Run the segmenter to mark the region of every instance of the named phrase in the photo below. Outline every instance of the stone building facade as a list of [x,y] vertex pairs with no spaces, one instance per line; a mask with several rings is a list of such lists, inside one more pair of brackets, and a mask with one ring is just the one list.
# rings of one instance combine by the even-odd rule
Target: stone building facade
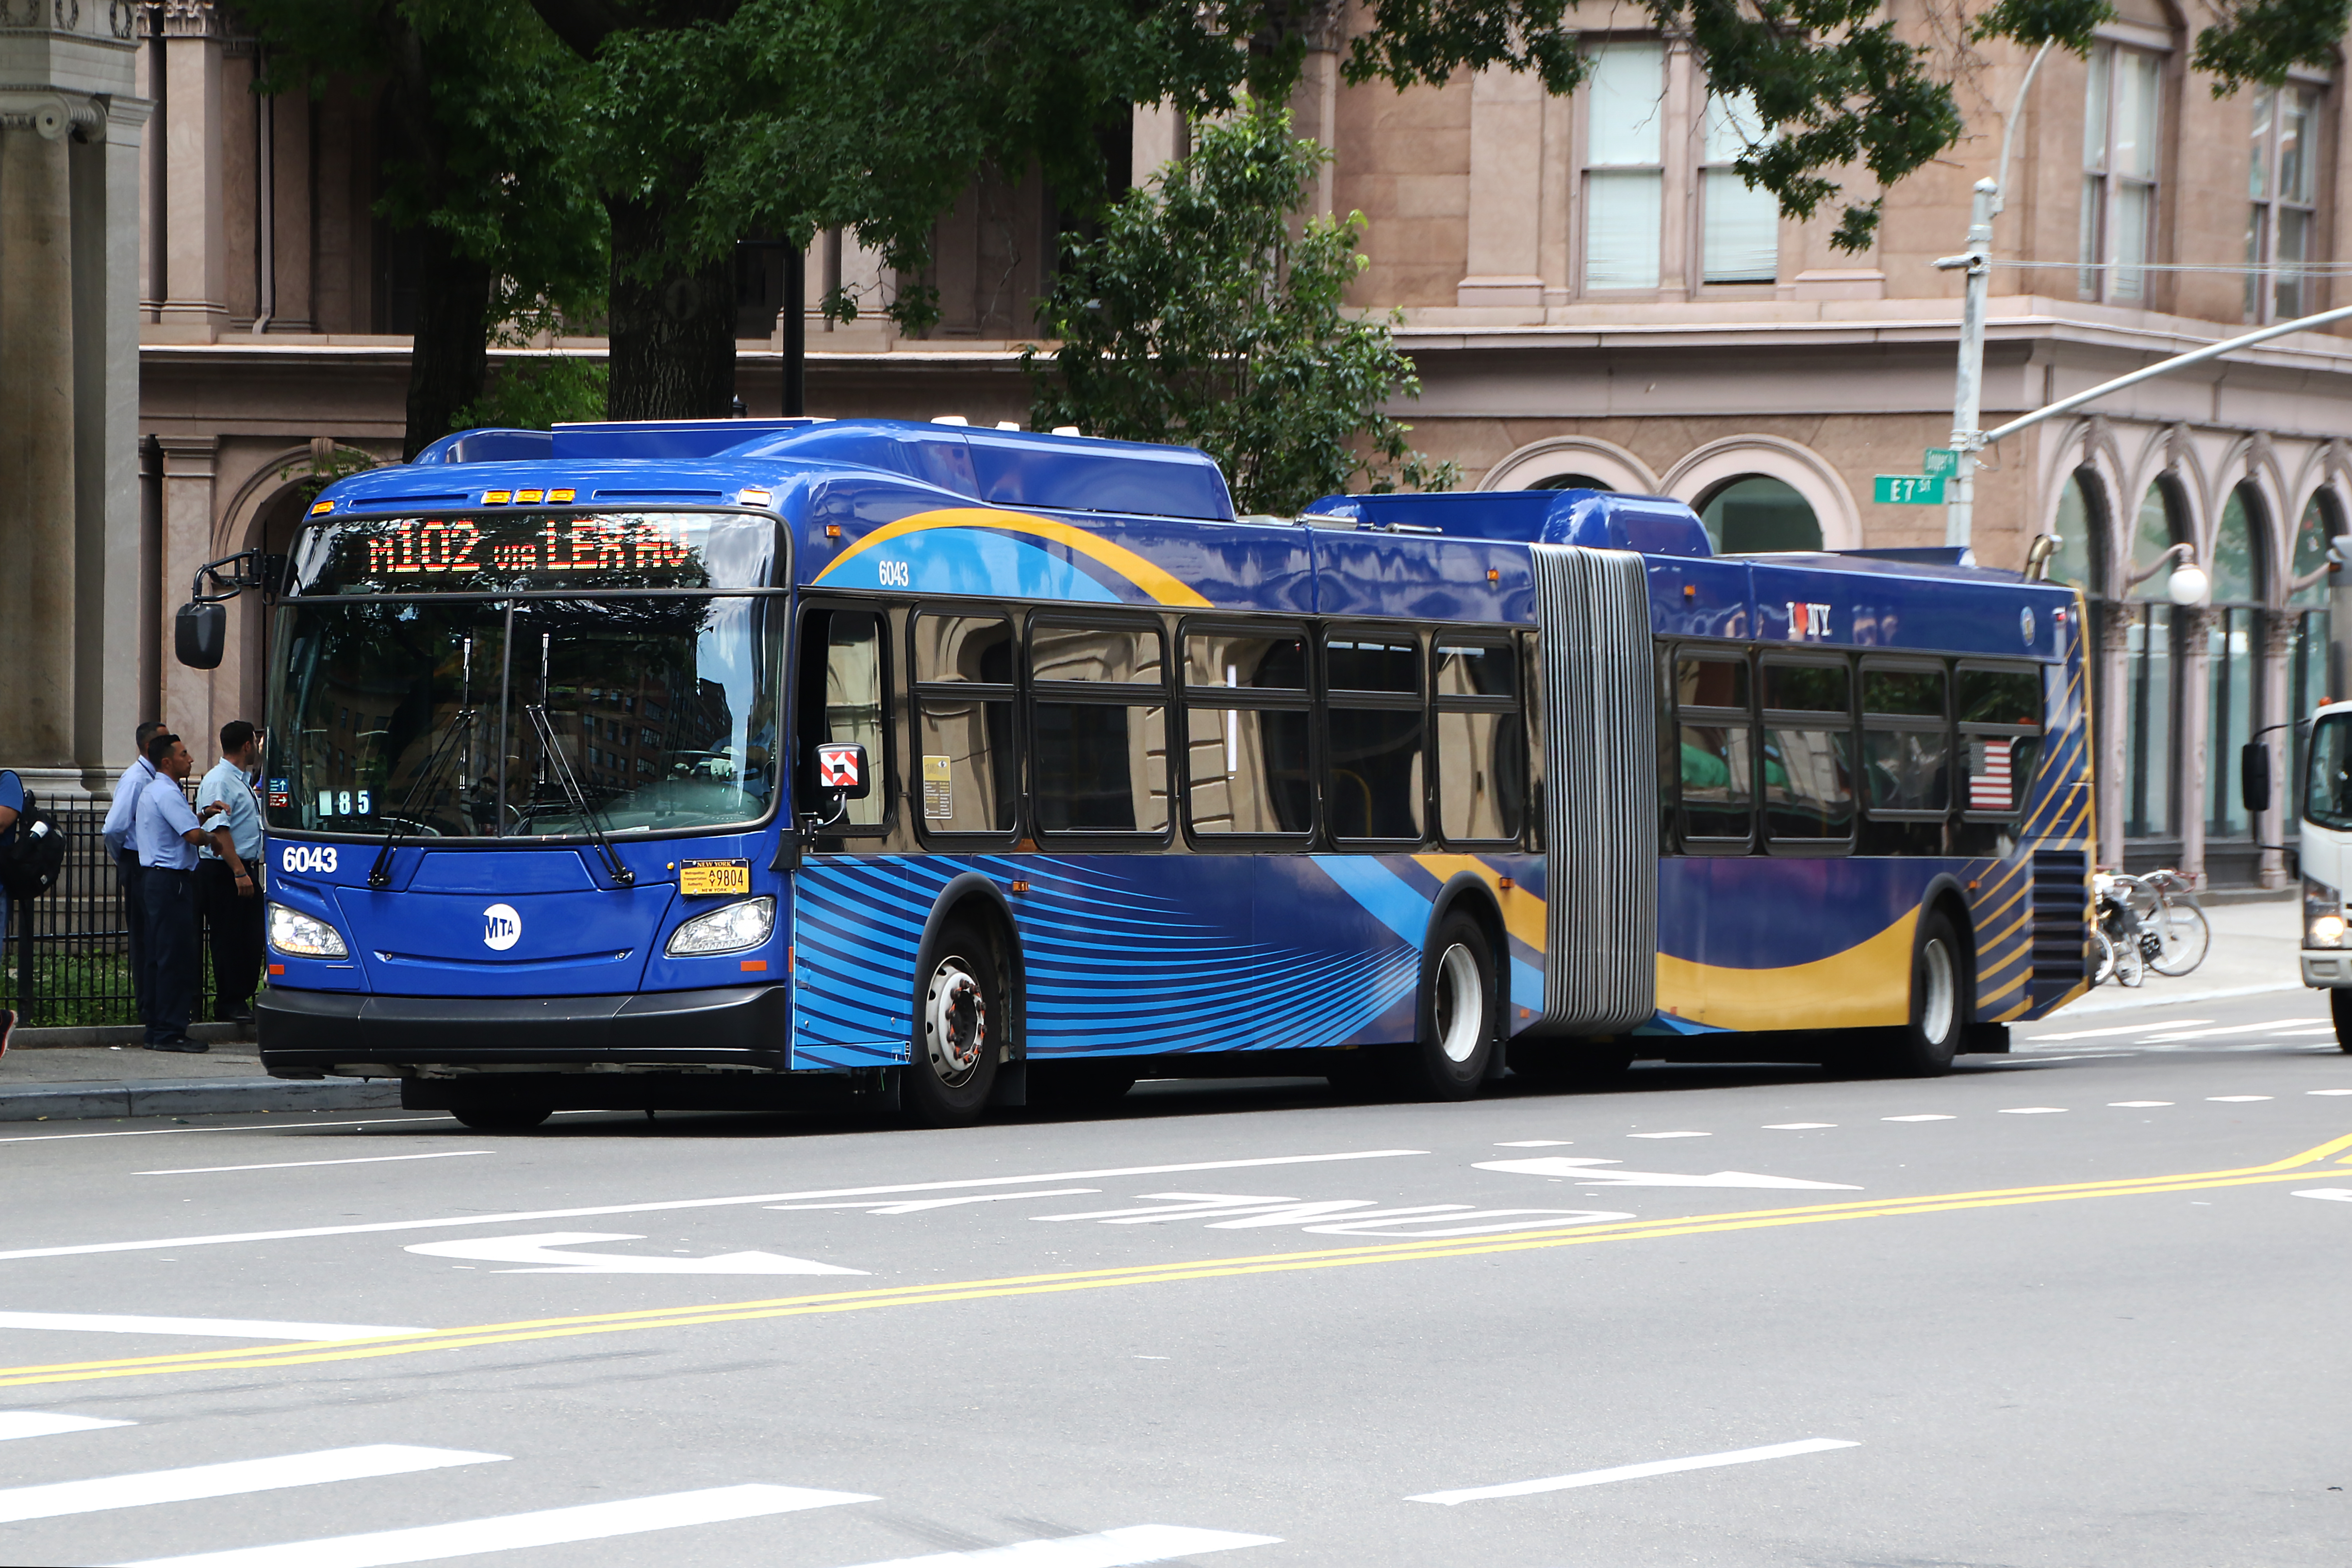
[[[2158,0],[2126,0],[2089,59],[2053,52],[2022,93],[2030,56],[1992,48],[1960,73],[1969,138],[1886,194],[1878,240],[1860,256],[1830,246],[1830,221],[1787,223],[1728,171],[1746,131],[1743,106],[1710,95],[1686,40],[1641,31],[1646,13],[1591,11],[1591,82],[1562,99],[1504,72],[1402,92],[1339,80],[1339,36],[1311,55],[1295,122],[1334,152],[1314,204],[1368,219],[1358,305],[1402,311],[1424,391],[1405,411],[1419,448],[1461,462],[1469,486],[1591,485],[1685,498],[1729,549],[1940,544],[1942,508],[1874,505],[1873,475],[1912,473],[1949,437],[1959,280],[1932,264],[1964,245],[1970,188],[2013,142],[1996,241],[1984,405],[1987,426],[2168,354],[2332,304],[2335,225],[2351,178],[2338,71],[2221,99],[2188,65],[2197,16]],[[126,57],[156,124],[140,158],[138,546],[107,536],[143,584],[139,638],[109,639],[116,681],[193,736],[261,704],[260,620],[244,606],[223,669],[208,677],[168,662],[168,619],[200,561],[289,536],[305,479],[320,467],[398,457],[412,298],[400,240],[373,219],[375,110],[363,94],[259,99],[254,45],[206,0],[143,6]],[[2352,341],[2308,332],[2125,394],[2000,444],[1979,479],[1975,549],[1987,564],[2015,565],[2034,533],[2061,533],[2060,568],[2090,596],[2098,630],[2102,857],[2245,883],[2282,877],[2280,810],[2249,815],[2235,796],[2235,747],[2342,688],[2328,668],[2324,544],[2352,509]],[[980,181],[938,230],[939,327],[915,340],[866,319],[835,329],[808,320],[813,413],[1024,421],[1029,399],[1016,360],[1059,228],[1050,193],[1034,177]],[[754,414],[780,407],[782,269],[772,250],[744,253],[738,388]],[[810,301],[836,281],[875,302],[898,284],[851,240],[824,235],[807,259]],[[1134,113],[1129,163],[1139,183],[1186,145],[1181,121],[1149,107]],[[2180,544],[2214,577],[2210,607],[2172,607],[2161,552]],[[1905,0],[1895,13],[1916,37],[1948,50],[1953,19]],[[104,759],[121,760],[131,709],[109,700]]]

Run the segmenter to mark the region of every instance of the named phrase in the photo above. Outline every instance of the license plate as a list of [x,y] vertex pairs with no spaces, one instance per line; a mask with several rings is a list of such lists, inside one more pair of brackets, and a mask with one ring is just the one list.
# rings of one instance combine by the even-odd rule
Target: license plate
[[748,860],[727,861],[692,861],[681,862],[679,869],[680,893],[684,895],[744,894],[750,892],[750,863]]

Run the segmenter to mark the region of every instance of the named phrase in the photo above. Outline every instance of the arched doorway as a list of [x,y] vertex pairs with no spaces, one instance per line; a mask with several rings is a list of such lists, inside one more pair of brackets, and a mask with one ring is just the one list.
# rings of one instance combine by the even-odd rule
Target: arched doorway
[[2168,601],[2165,552],[2189,538],[2186,507],[2170,481],[2160,478],[2149,486],[2140,501],[2134,520],[2125,602],[2116,608],[2126,618],[2124,719],[2124,838],[2129,841],[2158,841],[2148,850],[2159,861],[2177,859],[2177,681],[2178,659],[2176,612]]
[[[2283,718],[2299,723],[2340,689],[2329,668],[2331,641],[2327,552],[2329,542],[2345,528],[2341,508],[2333,492],[2323,487],[2306,504],[2297,526],[2288,586],[2288,710]],[[2299,781],[2303,776],[2306,731],[2290,728],[2290,781]],[[2293,782],[2281,794],[2284,807],[2292,810],[2296,795]]]
[[[2205,802],[2209,876],[2214,852],[2237,840],[2252,854],[2252,821],[2245,807],[2238,769],[2239,750],[2261,726],[2261,622],[2269,519],[2263,498],[2249,482],[2233,487],[2216,523],[2210,570],[2211,608],[2205,619],[2204,699],[2207,713]],[[2252,881],[2249,872],[2227,880]]]
[[1615,488],[1594,476],[1574,473],[1563,473],[1549,476],[1531,484],[1528,488],[1541,490],[1561,490],[1579,489],[1608,493]]
[[1715,488],[1697,509],[1717,554],[1740,554],[1781,551],[1813,551],[1822,549],[1823,534],[1813,508],[1791,485],[1770,476],[1751,474],[1737,477]]

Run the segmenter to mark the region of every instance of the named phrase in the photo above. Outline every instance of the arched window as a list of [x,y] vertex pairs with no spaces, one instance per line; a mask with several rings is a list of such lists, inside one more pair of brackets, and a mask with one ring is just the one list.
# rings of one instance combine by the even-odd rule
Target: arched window
[[2177,727],[2175,718],[2177,654],[2174,610],[2166,600],[2169,578],[2161,559],[2164,551],[2187,536],[2185,510],[2170,484],[2160,478],[2144,495],[2135,517],[2129,577],[2140,580],[2123,586],[2133,602],[2116,608],[2127,620],[2125,710],[2124,832],[2126,839],[2164,839],[2177,834],[2175,799]]
[[2258,546],[2268,521],[2260,493],[2243,482],[2232,490],[2216,524],[2210,572],[2212,609],[2206,621],[2207,783],[2207,832],[2212,841],[2250,838],[2252,824],[2242,797],[2238,768],[2238,751],[2259,727],[2261,565],[2264,557]]
[[[2344,518],[2333,491],[2322,488],[2309,499],[2297,526],[2288,596],[2291,624],[2288,657],[2290,698],[2286,720],[2304,721],[2336,691],[2328,669],[2332,634],[2328,604],[2327,548],[2330,540],[2344,530]],[[2292,730],[2290,779],[2302,779],[2306,733]]]
[[1585,474],[1565,473],[1552,475],[1537,481],[1527,487],[1531,489],[1547,490],[1581,489],[1608,493],[1614,488],[1597,477]]
[[1720,554],[1820,550],[1822,547],[1822,530],[1811,507],[1796,489],[1778,478],[1749,474],[1734,479],[1714,490],[1698,511],[1715,549]]
[[2105,575],[2099,570],[2105,555],[2103,531],[2105,508],[2095,477],[2088,470],[2079,469],[2068,480],[2062,492],[2053,528],[2060,543],[2048,564],[2048,579],[2080,589],[2089,600],[2096,601],[2102,594]]

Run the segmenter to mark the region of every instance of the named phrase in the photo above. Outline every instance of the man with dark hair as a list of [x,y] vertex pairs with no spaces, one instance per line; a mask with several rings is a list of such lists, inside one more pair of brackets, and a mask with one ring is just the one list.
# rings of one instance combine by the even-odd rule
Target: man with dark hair
[[151,1005],[146,987],[143,877],[135,850],[129,841],[138,796],[157,774],[143,753],[150,739],[165,727],[160,721],[147,720],[136,726],[134,747],[138,754],[118,779],[102,827],[102,839],[116,864],[119,883],[123,893],[129,934],[130,960],[138,1014],[143,1021]]
[[198,977],[195,878],[196,849],[206,838],[181,787],[192,768],[192,758],[177,735],[163,731],[150,737],[143,751],[155,774],[142,791],[135,805],[131,834],[142,870],[145,921],[144,956],[147,971],[146,1050],[200,1053],[209,1049],[186,1033]]
[[229,721],[219,732],[222,758],[200,781],[196,813],[207,831],[207,841],[200,851],[199,895],[209,934],[215,1019],[243,1024],[252,1022],[251,1003],[263,959],[262,819],[254,780],[261,753],[260,734],[249,721]]

